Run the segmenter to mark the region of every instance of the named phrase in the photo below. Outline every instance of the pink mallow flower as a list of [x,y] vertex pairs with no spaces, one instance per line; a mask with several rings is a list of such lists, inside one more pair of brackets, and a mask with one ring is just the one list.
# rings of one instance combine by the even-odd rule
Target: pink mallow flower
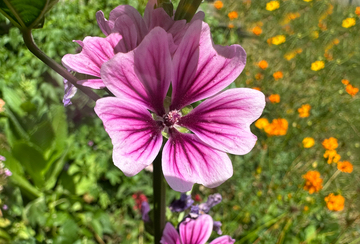
[[[109,20],[105,19],[104,15],[102,11],[97,11],[96,16],[99,27],[106,36],[105,38],[99,37],[87,37],[82,41],[75,41],[81,46],[82,50],[79,54],[67,54],[62,59],[63,65],[69,70],[88,75],[87,79],[82,79],[77,83],[95,89],[101,89],[105,87],[104,83],[100,77],[100,71],[102,64],[111,59],[115,54],[120,52],[125,53],[132,50],[138,46],[151,29],[158,26],[164,29],[167,33],[173,37],[169,39],[169,45],[172,53],[176,50],[176,46],[181,40],[186,30],[192,22],[186,24],[186,20],[181,20],[175,21],[167,14],[163,8],[154,8],[157,0],[150,0],[147,5],[144,14],[144,18],[134,7],[127,5],[121,5],[117,7],[110,12]],[[204,18],[204,12],[198,12],[194,17],[192,21]],[[65,99],[69,98],[65,95]]]
[[[188,218],[179,225],[179,234],[177,230],[169,223],[166,224],[164,229],[162,238],[160,242],[162,244],[205,244],[209,238],[213,229],[213,221],[211,216],[204,214],[197,218],[196,220]],[[217,238],[209,244],[232,244],[236,241],[229,236],[225,235]]]
[[[133,176],[152,163],[161,148],[163,140],[162,133],[167,134],[168,139],[164,146],[162,154],[162,170],[169,185],[176,191],[185,192],[190,190],[195,182],[208,187],[217,187],[233,175],[232,163],[227,153],[242,155],[248,153],[256,143],[257,137],[250,132],[250,124],[260,117],[265,105],[265,99],[262,93],[254,89],[238,88],[221,91],[233,82],[243,70],[246,60],[246,53],[240,45],[224,46],[213,45],[209,26],[200,20],[196,20],[190,25],[172,57],[168,43],[171,37],[164,29],[156,27],[149,32],[137,48],[127,53],[118,53],[101,67],[101,77],[105,85],[116,97],[105,97],[96,102],[95,111],[103,122],[105,129],[111,138],[113,146],[113,162],[128,176]],[[205,98],[207,99],[187,114],[183,114],[184,108]],[[165,99],[171,85],[171,99]],[[184,128],[189,129],[188,133],[184,133]]]

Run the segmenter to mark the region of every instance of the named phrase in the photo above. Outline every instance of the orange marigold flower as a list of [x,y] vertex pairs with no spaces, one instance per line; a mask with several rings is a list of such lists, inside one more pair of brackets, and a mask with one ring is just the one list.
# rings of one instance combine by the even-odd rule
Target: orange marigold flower
[[344,85],[348,85],[349,84],[349,80],[345,79],[342,79],[341,81]]
[[304,148],[310,148],[314,146],[315,142],[315,140],[311,137],[307,137],[303,139],[302,142]]
[[231,11],[233,12],[228,13],[228,16],[230,20],[233,20],[238,18],[238,13],[235,11]]
[[343,162],[338,162],[337,166],[338,170],[342,171],[340,172],[351,173],[353,170],[353,165],[348,161],[341,161]]
[[311,66],[311,70],[316,71],[323,69],[325,67],[325,63],[322,61],[316,61],[312,63]]
[[259,91],[261,91],[261,88],[259,87],[255,87],[251,88]]
[[268,67],[268,62],[264,60],[261,60],[258,64],[259,67],[264,70]]
[[349,28],[355,25],[356,23],[356,22],[355,18],[348,18],[344,20],[343,19],[342,26],[342,27],[347,28]]
[[305,175],[301,176],[307,181],[305,181],[304,190],[310,191],[308,192],[311,194],[313,194],[315,192],[319,192],[322,188],[322,184],[323,180],[320,177],[320,173],[317,171],[308,171]]
[[355,14],[359,16],[360,16],[360,7],[356,7]]
[[271,103],[279,103],[280,101],[280,95],[278,94],[273,94],[269,96],[269,99]]
[[3,108],[5,104],[5,103],[1,98],[0,100],[0,113],[4,111],[4,108]]
[[279,119],[274,119],[269,125],[264,128],[265,132],[270,136],[279,136],[286,135],[288,127],[288,122],[287,120],[282,118],[277,118]]
[[223,2],[221,1],[215,1],[214,3],[214,7],[219,10],[222,8],[223,8]]
[[359,91],[359,89],[355,87],[354,87],[350,84],[349,83],[346,87],[346,92],[352,96],[353,98]]
[[324,156],[325,160],[326,158],[328,159],[327,162],[329,164],[334,163],[332,162],[337,163],[341,158],[341,157],[337,152],[336,150],[326,150],[323,156]]
[[287,16],[286,17],[291,20],[293,20],[301,16],[300,15],[297,11],[296,13],[291,13],[287,14]]
[[336,38],[335,38],[332,43],[335,45],[338,45],[340,42],[340,40]]
[[324,139],[322,143],[323,147],[327,150],[333,150],[337,148],[338,146],[338,142],[336,138],[332,137],[331,137],[327,139]]
[[230,23],[228,25],[229,30],[230,29],[234,28],[234,24]]
[[273,73],[273,76],[275,80],[277,80],[283,78],[283,73],[280,71],[276,71],[278,72]]
[[309,207],[308,206],[304,206],[304,208],[303,208],[305,212],[309,210]]
[[253,34],[257,35],[258,37],[262,32],[262,30],[260,26],[255,26],[252,30]]
[[269,122],[267,118],[262,118],[258,119],[255,123],[255,126],[259,129],[263,129],[270,124],[269,123]]
[[340,195],[335,195],[332,193],[331,193],[326,197],[324,199],[325,201],[328,209],[332,211],[342,211],[344,208],[345,198],[339,194]]
[[280,7],[280,3],[277,1],[271,1],[267,3],[266,6],[266,10],[271,11],[273,11],[279,8]]
[[257,80],[260,80],[264,78],[264,75],[260,73],[257,73],[255,76],[256,81]]
[[307,104],[302,105],[300,108],[298,108],[299,117],[303,118],[308,117],[309,117],[310,113],[309,115],[310,108],[311,110],[311,105]]

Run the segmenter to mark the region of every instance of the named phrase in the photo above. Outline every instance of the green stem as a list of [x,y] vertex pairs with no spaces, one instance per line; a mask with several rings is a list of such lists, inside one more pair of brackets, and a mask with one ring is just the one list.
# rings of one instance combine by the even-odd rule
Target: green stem
[[27,30],[22,30],[23,38],[26,45],[29,50],[38,58],[48,66],[63,77],[88,96],[93,100],[95,101],[101,97],[91,90],[87,88],[77,84],[78,79],[71,74],[67,70],[52,59],[49,57],[41,50],[38,47],[35,43],[32,36],[31,29],[25,29]]
[[161,158],[162,152],[161,150],[153,163],[153,186],[154,206],[153,210],[154,214],[154,243],[159,244],[161,239],[163,230],[165,226],[165,221],[166,199],[165,195],[166,193],[166,185],[163,174],[161,164]]

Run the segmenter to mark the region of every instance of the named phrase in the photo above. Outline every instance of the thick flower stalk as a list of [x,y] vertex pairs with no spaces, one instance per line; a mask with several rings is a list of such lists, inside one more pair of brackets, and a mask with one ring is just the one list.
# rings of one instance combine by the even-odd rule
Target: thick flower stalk
[[[113,162],[128,176],[133,176],[152,163],[161,149],[164,133],[168,139],[164,146],[162,156],[162,167],[165,178],[170,186],[176,191],[185,192],[190,190],[195,182],[210,187],[216,187],[232,176],[233,170],[231,162],[226,153],[240,155],[248,153],[253,147],[257,139],[250,131],[250,124],[260,116],[265,105],[265,99],[262,93],[252,89],[240,88],[221,91],[234,81],[244,68],[246,60],[246,53],[240,45],[224,46],[213,45],[209,26],[200,20],[195,20],[186,30],[173,55],[171,48],[174,38],[162,28],[156,26],[146,35],[138,47],[128,53],[118,53],[101,67],[101,78],[105,86],[117,97],[108,97],[97,100],[95,111],[102,120],[105,128],[112,140],[113,146]],[[183,110],[195,102],[208,98],[187,114]],[[171,98],[167,99],[167,94],[171,94]]]
[[[179,228],[179,232],[169,223],[166,224],[160,244],[205,244],[210,237],[211,233],[213,229],[213,221],[210,215],[205,214],[200,216],[196,220],[189,218],[185,219],[184,221],[180,223]],[[229,236],[225,235],[214,239],[210,244],[232,244],[236,241]]]

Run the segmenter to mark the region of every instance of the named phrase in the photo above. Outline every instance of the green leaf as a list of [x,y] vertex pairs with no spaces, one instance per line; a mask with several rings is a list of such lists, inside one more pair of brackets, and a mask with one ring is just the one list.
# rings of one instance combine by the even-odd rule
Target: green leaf
[[25,169],[30,175],[36,186],[40,187],[41,188],[43,186],[44,182],[43,172],[46,168],[47,167],[47,163],[44,158],[41,152],[36,148],[30,144],[26,142],[17,142],[14,146],[12,152],[14,156],[22,165]]
[[31,134],[30,138],[31,142],[38,146],[44,153],[52,144],[52,142],[54,138],[54,133],[52,127],[52,126],[49,120],[45,120],[35,128],[33,133]]
[[44,15],[56,4],[58,0],[0,0],[0,12],[6,16],[11,22],[19,28],[24,29],[41,28],[43,24],[44,19]]
[[31,225],[34,226],[36,225],[34,224],[38,224],[41,226],[45,224],[47,219],[45,215],[46,211],[47,213],[47,208],[44,196],[39,198],[31,202],[27,205],[25,209],[25,213],[26,217]]

